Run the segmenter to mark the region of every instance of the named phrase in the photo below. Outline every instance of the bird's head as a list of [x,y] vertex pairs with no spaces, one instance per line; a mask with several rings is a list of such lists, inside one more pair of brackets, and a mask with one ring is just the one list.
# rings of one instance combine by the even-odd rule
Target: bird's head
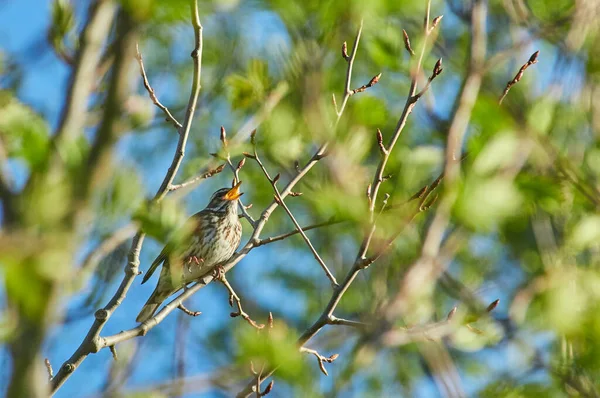
[[212,195],[208,205],[207,204],[206,210],[214,211],[215,212],[232,213],[237,214],[238,204],[238,198],[244,194],[239,190],[242,181],[240,181],[231,188],[222,188],[218,190]]

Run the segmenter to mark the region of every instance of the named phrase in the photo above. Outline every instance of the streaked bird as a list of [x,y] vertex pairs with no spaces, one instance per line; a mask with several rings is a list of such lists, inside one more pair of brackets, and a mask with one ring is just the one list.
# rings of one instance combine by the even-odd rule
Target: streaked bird
[[215,266],[228,260],[233,254],[239,245],[241,239],[242,227],[238,215],[238,198],[243,194],[239,190],[241,181],[232,188],[221,188],[213,194],[206,208],[192,216],[163,249],[151,265],[148,271],[143,277],[142,284],[150,278],[158,266],[162,264],[162,270],[156,288],[136,318],[136,322],[143,322],[151,318],[163,301],[171,295],[184,287],[188,283],[205,275],[213,270]]

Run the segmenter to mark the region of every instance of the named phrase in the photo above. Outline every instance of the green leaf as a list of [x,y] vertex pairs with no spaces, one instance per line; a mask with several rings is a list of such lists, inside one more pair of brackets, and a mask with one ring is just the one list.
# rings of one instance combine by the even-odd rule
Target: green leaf
[[11,96],[0,98],[0,136],[7,149],[9,157],[23,158],[31,169],[38,169],[44,162],[46,158],[49,145],[49,128],[47,122],[30,108]]

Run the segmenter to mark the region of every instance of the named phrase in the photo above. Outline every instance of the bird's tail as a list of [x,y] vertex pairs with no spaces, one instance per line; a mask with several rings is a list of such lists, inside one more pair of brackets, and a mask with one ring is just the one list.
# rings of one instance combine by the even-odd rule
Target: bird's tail
[[157,286],[153,293],[149,298],[136,318],[136,322],[142,323],[149,319],[153,316],[155,312],[162,303],[171,293],[167,291],[159,291],[159,286]]

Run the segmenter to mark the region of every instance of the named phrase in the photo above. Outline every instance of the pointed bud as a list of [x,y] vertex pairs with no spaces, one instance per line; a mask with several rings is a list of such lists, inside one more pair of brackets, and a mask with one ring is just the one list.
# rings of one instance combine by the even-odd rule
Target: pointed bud
[[456,306],[451,309],[452,310],[448,313],[447,317],[447,321],[449,321],[453,318],[457,311],[457,307]]
[[340,355],[336,353],[336,354],[331,355],[329,358],[329,362],[332,362],[336,360],[339,356]]
[[236,170],[241,170],[241,169],[245,164],[246,159],[245,157],[243,158],[239,161],[237,165]]
[[345,40],[342,45],[342,55],[345,60],[348,60],[349,58],[349,56],[347,50],[347,44]]
[[262,393],[259,394],[262,396],[264,396],[268,394],[273,390],[274,384],[274,380],[270,380],[272,381],[270,382]]
[[367,87],[371,87],[379,82],[379,78],[380,79],[382,74],[380,72],[379,74],[375,76],[371,79],[367,85]]
[[243,152],[242,154],[246,157],[248,158],[255,159],[256,159],[256,156],[247,152]]
[[539,50],[533,53],[528,61],[528,64],[532,65],[538,62],[537,59],[539,55],[540,51]]
[[443,16],[444,15],[441,15],[433,19],[431,29],[432,30],[436,28],[441,20],[442,20]]
[[250,140],[252,145],[255,145],[255,139],[256,133],[256,129],[254,129],[250,134]]
[[499,301],[501,300],[497,299],[496,300],[489,304],[486,310],[487,312],[491,312],[492,311],[496,308],[499,303]]
[[376,138],[377,136],[377,141],[380,151],[383,155],[387,155],[388,153],[388,152],[384,145],[383,140],[383,136],[380,130],[381,129],[377,129]]
[[440,58],[436,63],[433,70],[432,77],[433,78],[434,78],[441,74],[443,70],[442,65],[442,58]]
[[409,53],[412,56],[414,56],[414,50],[412,49],[409,37],[406,31],[403,28],[402,33],[403,31],[403,36],[405,48]]
[[280,178],[280,173],[279,173],[275,175],[272,180],[274,184],[277,183],[277,182]]
[[226,131],[224,127],[225,126],[221,126],[220,131],[220,139],[223,144],[223,147],[227,148],[228,142],[226,136]]

